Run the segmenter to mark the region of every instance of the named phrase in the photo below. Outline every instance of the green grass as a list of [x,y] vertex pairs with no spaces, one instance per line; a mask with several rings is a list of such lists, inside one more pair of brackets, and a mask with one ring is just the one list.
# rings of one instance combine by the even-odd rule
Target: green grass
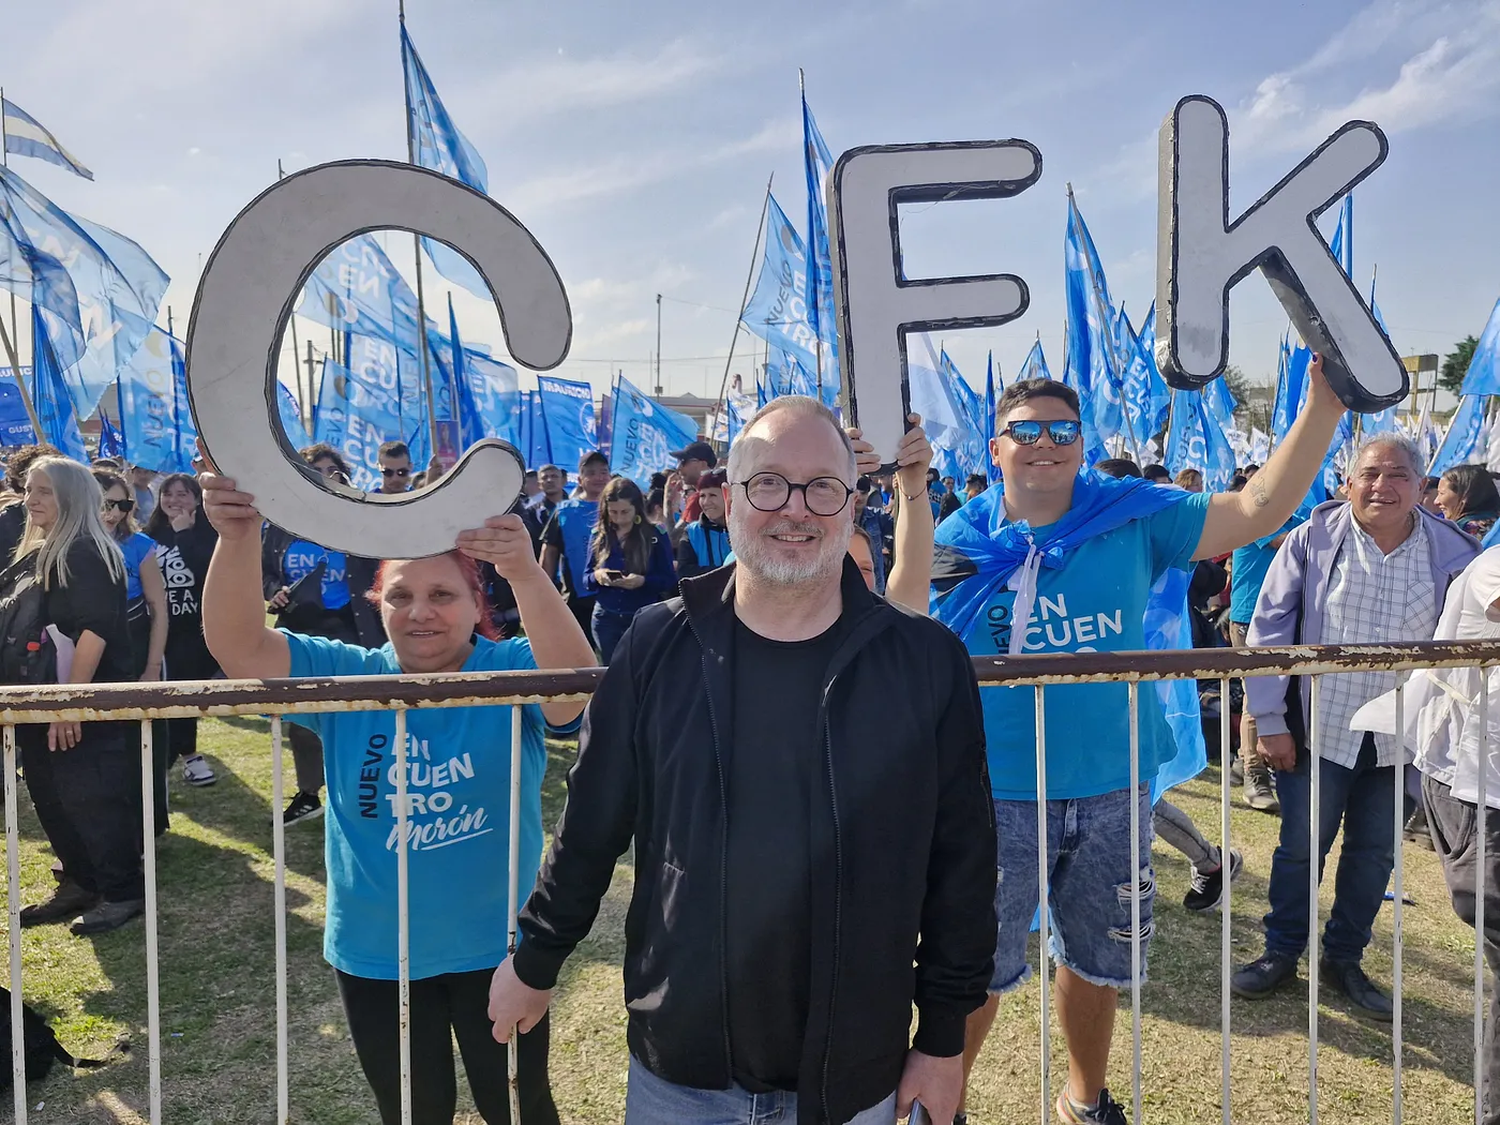
[[[165,1121],[174,1125],[269,1122],[275,1114],[275,1004],[269,736],[264,722],[207,722],[200,739],[221,777],[213,789],[172,788],[172,832],[160,841],[160,951]],[[122,1036],[136,1046],[128,1058],[101,1071],[59,1072],[28,1090],[33,1121],[61,1124],[146,1121],[146,996],[143,928],[137,923],[113,934],[80,941],[57,925],[24,932],[25,993],[76,1054],[105,1053]],[[1180,856],[1159,844],[1154,855],[1161,889],[1156,939],[1143,1000],[1143,1078],[1147,1121],[1185,1125],[1219,1119],[1219,917],[1189,915],[1180,906],[1189,874]],[[1404,874],[1416,905],[1406,909],[1404,969],[1406,989],[1405,1117],[1425,1125],[1470,1122],[1472,933],[1452,915],[1434,856],[1408,848]],[[376,1117],[341,1016],[331,972],[321,958],[323,891],[322,828],[318,821],[286,833],[292,1121],[325,1125],[372,1122]],[[627,1058],[619,968],[631,873],[621,866],[591,938],[567,964],[554,1010],[551,1077],[564,1121],[602,1125],[622,1120]],[[1307,1121],[1306,985],[1260,1003],[1235,1002],[1233,1012],[1234,1118],[1270,1125]],[[1359,1020],[1338,996],[1325,992],[1321,1005],[1320,1120],[1332,1124],[1390,1120],[1392,1078],[1390,1030]],[[976,1124],[1038,1120],[1038,994],[1034,983],[1007,998],[976,1071],[969,1109]],[[1278,821],[1237,808],[1232,829],[1247,861],[1235,891],[1234,958],[1258,956],[1266,879]],[[21,808],[23,898],[36,902],[51,889],[50,857],[22,789]],[[1218,821],[1217,774],[1211,771],[1175,797],[1213,839]],[[1129,1001],[1120,1010],[1111,1079],[1117,1096],[1129,1103]],[[1391,980],[1390,907],[1385,908],[1366,965],[1378,982]],[[572,747],[554,746],[543,803],[549,825],[562,806],[562,777]],[[1066,1072],[1060,1036],[1052,1056],[1055,1081]],[[0,1121],[12,1119],[5,1095]]]

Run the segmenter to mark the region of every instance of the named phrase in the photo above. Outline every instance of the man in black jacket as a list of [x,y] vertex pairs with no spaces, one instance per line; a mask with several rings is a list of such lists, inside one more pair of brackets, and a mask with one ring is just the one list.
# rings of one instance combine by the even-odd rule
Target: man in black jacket
[[[894,607],[870,593],[845,553],[852,526],[853,451],[830,412],[810,398],[777,398],[750,421],[732,449],[725,495],[738,562],[684,583],[681,598],[642,610],[628,630],[585,716],[580,750],[555,840],[521,920],[524,942],[495,975],[489,1009],[500,1040],[541,1020],[563,962],[591,928],[619,856],[635,841],[635,883],[626,925],[624,976],[631,1056],[627,1125],[660,1125],[783,1113],[801,1125],[890,1124],[919,1098],[935,1122],[951,1122],[960,1095],[965,1017],[984,1001],[994,950],[995,841],[978,692],[964,649],[937,623]],[[901,697],[877,712],[866,701],[879,693]],[[919,1016],[914,1040],[909,1031],[913,1003]]]

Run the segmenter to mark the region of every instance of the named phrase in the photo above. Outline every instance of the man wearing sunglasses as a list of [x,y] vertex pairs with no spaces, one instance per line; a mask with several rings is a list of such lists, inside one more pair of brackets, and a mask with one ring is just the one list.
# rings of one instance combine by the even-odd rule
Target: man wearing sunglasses
[[[973,655],[1141,650],[1146,647],[1143,619],[1152,585],[1164,574],[1275,533],[1305,496],[1345,408],[1322,377],[1321,359],[1314,360],[1307,405],[1271,459],[1242,492],[1206,495],[1086,471],[1078,397],[1061,382],[1026,380],[1007,388],[997,403],[991,454],[1005,482],[972,500],[937,528],[933,612],[962,638]],[[1124,1110],[1108,1095],[1105,1080],[1119,989],[1132,986],[1132,891],[1139,880],[1142,959],[1152,932],[1151,809],[1148,784],[1131,794],[1129,711],[1125,684],[1050,686],[1045,694],[1047,861],[1056,1011],[1069,1048],[1068,1078],[1055,1109],[1060,1122],[1126,1125]],[[1035,695],[1032,689],[989,688],[981,690],[998,837],[997,946],[988,1002],[969,1019],[965,1061],[971,1068],[998,1009],[998,997],[1029,979],[1025,945],[1038,902],[1038,814]],[[1139,691],[1139,778],[1147,784],[1177,754],[1156,691]],[[1138,806],[1140,871],[1130,869],[1131,800]]]
[[[977,687],[963,646],[935,622],[895,607],[871,593],[847,549],[854,521],[855,450],[829,409],[809,397],[778,397],[751,418],[731,449],[724,494],[737,561],[682,582],[682,597],[641,610],[625,634],[588,708],[563,819],[521,922],[525,940],[496,973],[489,1010],[499,1038],[537,1026],[565,959],[592,927],[619,857],[634,840],[636,875],[625,925],[624,979],[631,1055],[625,1125],[774,1120],[797,1125],[892,1125],[919,1098],[935,1121],[951,1121],[960,1094],[965,1016],[983,1002],[993,951],[994,829],[985,768]],[[905,445],[900,486],[908,497],[923,489],[925,439]],[[899,705],[872,709],[876,696]]]
[[405,494],[411,488],[412,464],[408,445],[401,441],[389,441],[382,444],[376,452],[382,477],[380,492],[386,494]]

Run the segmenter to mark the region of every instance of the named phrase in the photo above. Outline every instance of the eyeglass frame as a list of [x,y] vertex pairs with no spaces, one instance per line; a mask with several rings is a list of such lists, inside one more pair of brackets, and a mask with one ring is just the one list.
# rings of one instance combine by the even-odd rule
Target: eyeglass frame
[[[838,477],[829,475],[820,476],[803,483],[794,483],[783,475],[773,471],[767,470],[754,473],[744,481],[730,482],[731,487],[737,485],[743,489],[748,504],[757,511],[771,513],[782,511],[790,501],[794,491],[802,491],[804,506],[810,514],[827,518],[838,515],[846,509],[855,491]],[[831,512],[820,512],[813,508],[809,502],[807,490],[811,485],[820,481],[833,481],[845,490],[845,496],[838,508]],[[767,476],[779,479],[786,488],[786,496],[779,504],[771,508],[761,508],[750,496],[749,484],[758,478]]]
[[[1082,422],[1077,419],[1017,419],[1008,423],[994,435],[998,437],[1005,436],[1017,445],[1031,446],[1036,445],[1044,432],[1054,446],[1064,447],[1076,444],[1082,438]],[[1016,437],[1013,431],[1019,425],[1034,425],[1038,427],[1036,438],[1031,441],[1024,441]],[[1052,427],[1060,425],[1074,427],[1073,435],[1069,440],[1061,441],[1053,432]]]

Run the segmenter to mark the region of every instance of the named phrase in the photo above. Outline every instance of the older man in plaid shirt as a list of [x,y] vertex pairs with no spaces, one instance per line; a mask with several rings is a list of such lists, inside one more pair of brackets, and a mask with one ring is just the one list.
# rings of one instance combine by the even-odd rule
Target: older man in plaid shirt
[[[1394,865],[1396,769],[1404,769],[1405,755],[1396,736],[1350,730],[1350,721],[1358,707],[1396,686],[1394,671],[1323,676],[1314,713],[1309,685],[1284,676],[1247,679],[1248,706],[1256,721],[1262,755],[1274,769],[1282,813],[1281,837],[1272,862],[1264,955],[1233,975],[1232,990],[1242,997],[1261,998],[1297,975],[1297,963],[1312,938],[1309,911],[1310,747],[1320,756],[1318,875],[1342,823],[1344,837],[1331,916],[1323,936],[1321,974],[1371,1017],[1390,1021],[1393,1003],[1363,972],[1360,963]],[[1450,583],[1478,553],[1480,544],[1451,524],[1419,508],[1422,460],[1413,442],[1395,433],[1371,437],[1358,452],[1348,478],[1349,500],[1324,503],[1287,538],[1270,567],[1248,632],[1249,645],[1389,643],[1430,639]]]

